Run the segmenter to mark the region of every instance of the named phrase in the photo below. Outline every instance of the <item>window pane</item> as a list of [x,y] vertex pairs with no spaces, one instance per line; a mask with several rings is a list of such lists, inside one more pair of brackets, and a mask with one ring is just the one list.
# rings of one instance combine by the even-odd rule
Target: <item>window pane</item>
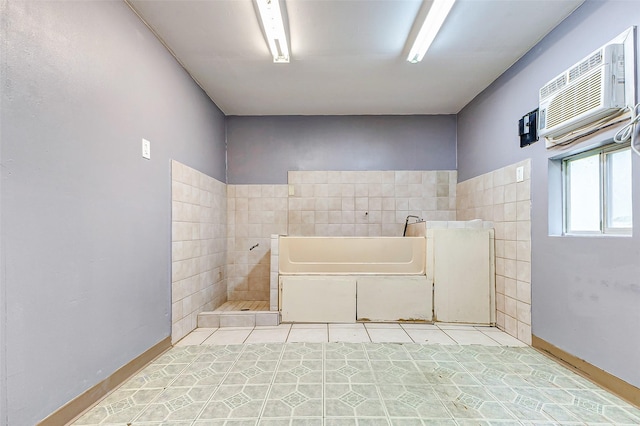
[[607,227],[612,228],[632,228],[632,199],[631,150],[625,150],[607,154],[607,168],[608,172],[607,193],[608,198],[607,203]]
[[600,173],[599,156],[598,154],[579,159],[568,161],[567,180],[567,194],[568,232],[600,232]]

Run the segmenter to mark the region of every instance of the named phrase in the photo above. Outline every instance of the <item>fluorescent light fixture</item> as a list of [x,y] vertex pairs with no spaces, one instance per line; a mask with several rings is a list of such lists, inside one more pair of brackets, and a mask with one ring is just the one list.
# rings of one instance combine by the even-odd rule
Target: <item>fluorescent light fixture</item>
[[274,63],[289,63],[289,51],[280,7],[279,0],[256,0],[258,7],[262,23],[270,50],[272,54]]
[[433,0],[431,7],[419,32],[406,60],[414,64],[420,62],[435,38],[456,0]]

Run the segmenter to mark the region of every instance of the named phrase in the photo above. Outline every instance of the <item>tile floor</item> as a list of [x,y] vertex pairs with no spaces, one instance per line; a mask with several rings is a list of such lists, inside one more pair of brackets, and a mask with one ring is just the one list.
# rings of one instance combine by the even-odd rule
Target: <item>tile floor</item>
[[513,346],[528,346],[494,327],[477,327],[460,325],[434,324],[361,323],[343,324],[283,324],[271,327],[227,327],[218,329],[208,328],[198,328],[175,345],[178,346],[208,344],[226,345],[248,343],[276,343],[295,342],[318,343],[327,342],[372,343],[410,343],[456,345],[478,344],[492,346],[506,345]]
[[278,326],[241,329],[197,329],[77,420],[74,425],[166,425],[259,426],[498,425],[640,425],[640,411],[502,332],[493,328],[416,324],[287,324]]
[[228,301],[214,310],[216,311],[241,311],[245,310],[254,311],[269,311],[270,309],[268,301]]

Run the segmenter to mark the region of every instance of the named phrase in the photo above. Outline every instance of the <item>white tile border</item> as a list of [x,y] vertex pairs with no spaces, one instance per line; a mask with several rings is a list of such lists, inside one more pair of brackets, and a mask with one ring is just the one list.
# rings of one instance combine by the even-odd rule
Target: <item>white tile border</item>
[[181,340],[176,346],[196,345],[254,343],[318,343],[322,342],[377,343],[413,343],[422,344],[469,345],[526,347],[528,345],[495,327],[452,324],[437,324],[365,323],[285,323],[275,326],[209,328],[198,328]]

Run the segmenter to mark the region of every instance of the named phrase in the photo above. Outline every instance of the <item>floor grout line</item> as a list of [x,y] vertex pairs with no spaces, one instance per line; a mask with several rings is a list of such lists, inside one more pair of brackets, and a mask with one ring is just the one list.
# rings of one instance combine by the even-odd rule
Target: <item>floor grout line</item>
[[[322,353],[322,370],[321,381],[322,387],[321,391],[322,415],[322,425],[324,426],[326,422],[326,413],[325,409],[326,401],[326,396],[325,392],[326,384],[326,345],[322,343],[321,347]],[[328,327],[328,323],[327,326],[327,337],[329,332]]]
[[462,345],[459,342],[450,335],[443,329],[440,329],[444,334],[452,340],[455,344],[460,345]]
[[[196,422],[210,403],[215,395],[228,377],[231,372],[242,355],[247,349],[247,347],[245,344],[241,351],[237,353],[233,362],[224,375],[220,381],[215,387],[213,391],[207,400],[192,421],[192,426]],[[229,345],[222,346],[226,349]],[[217,359],[211,362],[217,362]]]
[[502,344],[496,340],[491,337],[488,333],[484,333],[486,332],[480,330],[481,333],[486,336],[493,341],[499,345],[502,346]]
[[267,392],[263,401],[258,418],[258,422],[263,418],[264,412],[266,406],[272,391],[274,383],[278,373],[286,347],[286,343],[283,343],[281,346],[280,352],[276,366],[268,386]]

